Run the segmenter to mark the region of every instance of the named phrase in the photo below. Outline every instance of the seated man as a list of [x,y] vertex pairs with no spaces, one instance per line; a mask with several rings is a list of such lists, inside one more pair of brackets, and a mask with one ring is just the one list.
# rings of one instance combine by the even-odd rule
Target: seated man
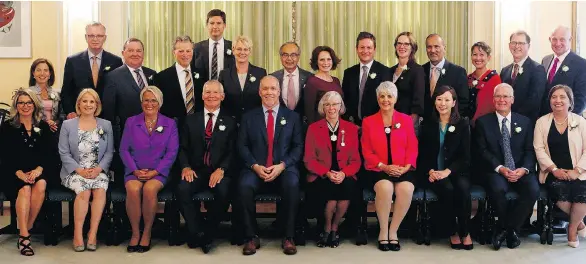
[[[220,105],[224,97],[224,91],[221,83],[216,80],[210,80],[204,84],[202,99],[204,103],[204,110],[187,116],[180,135],[179,163],[182,169],[181,178],[177,193],[181,211],[184,217],[189,234],[188,247],[193,248],[200,246],[203,252],[207,254],[211,249],[215,231],[229,205],[229,196],[230,176],[237,132],[237,126],[235,120],[220,110]],[[208,215],[204,229],[198,223],[200,210],[199,204],[192,201],[192,194],[210,189],[214,196],[214,201],[207,205]]]
[[299,173],[297,165],[301,158],[303,152],[302,125],[298,114],[279,104],[280,87],[278,79],[272,76],[265,76],[260,82],[259,94],[262,101],[262,107],[250,111],[243,115],[238,136],[238,152],[245,163],[237,186],[239,195],[235,205],[239,207],[242,217],[245,238],[244,255],[253,255],[260,246],[260,242],[257,236],[254,197],[260,189],[277,191],[282,197],[281,209],[283,219],[278,220],[284,228],[284,238],[282,242],[283,252],[288,255],[296,254],[297,250],[293,241],[295,216],[299,201]]
[[[503,83],[496,86],[494,91],[493,100],[496,109],[496,113],[484,115],[476,120],[478,154],[480,153],[486,177],[486,186],[492,205],[495,209],[498,222],[492,237],[493,249],[498,250],[506,238],[508,248],[517,248],[520,243],[517,233],[526,218],[532,211],[539,194],[539,187],[535,171],[536,159],[533,144],[533,124],[527,117],[511,112],[511,107],[514,102],[514,90],[509,84]],[[509,189],[515,190],[519,196],[513,207],[508,208],[508,202],[505,195]]]

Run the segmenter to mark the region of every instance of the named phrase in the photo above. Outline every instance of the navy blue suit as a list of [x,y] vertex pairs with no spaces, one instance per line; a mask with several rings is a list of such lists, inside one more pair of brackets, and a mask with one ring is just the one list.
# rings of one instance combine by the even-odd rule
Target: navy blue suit
[[534,124],[539,117],[539,115],[541,106],[545,90],[547,79],[543,66],[534,61],[528,56],[521,68],[524,69],[522,73],[517,75],[517,76],[513,82],[512,75],[514,63],[512,63],[501,70],[500,75],[502,82],[507,83],[512,86],[514,90],[515,102],[512,106],[512,111],[528,117]]
[[[573,52],[570,51],[559,67],[555,74],[551,83],[547,82],[541,109],[541,116],[551,112],[550,102],[548,96],[552,87],[559,84],[563,84],[568,86],[572,89],[574,96],[574,106],[572,111],[580,116],[585,109],[586,111],[586,60]],[[551,64],[553,64],[554,58],[553,54],[543,57],[542,64],[547,72]],[[546,80],[548,75],[546,71]],[[565,68],[568,71],[564,71]]]
[[286,169],[272,182],[267,184],[250,168],[255,164],[266,165],[268,146],[265,118],[262,107],[251,110],[243,115],[240,125],[238,139],[238,151],[244,164],[238,184],[239,198],[237,202],[241,210],[245,237],[250,238],[256,235],[255,205],[254,197],[260,189],[272,188],[277,190],[268,190],[272,192],[277,191],[282,197],[282,211],[280,208],[279,222],[284,224],[284,237],[294,237],[294,231],[295,217],[299,201],[299,175],[298,164],[302,157],[304,148],[302,125],[299,115],[295,112],[288,109],[284,105],[280,105],[278,111],[275,125],[273,145],[273,164],[284,162]]

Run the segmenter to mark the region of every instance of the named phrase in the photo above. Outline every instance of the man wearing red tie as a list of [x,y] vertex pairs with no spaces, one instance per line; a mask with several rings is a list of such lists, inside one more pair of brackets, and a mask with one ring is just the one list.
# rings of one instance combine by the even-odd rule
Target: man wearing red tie
[[238,138],[238,151],[244,163],[237,186],[238,198],[234,203],[242,214],[245,242],[243,250],[244,255],[254,255],[261,244],[257,235],[256,225],[254,196],[261,191],[278,192],[282,198],[279,223],[282,223],[284,238],[281,245],[285,254],[290,255],[296,254],[297,250],[293,239],[294,233],[295,217],[299,201],[299,174],[298,165],[303,153],[302,125],[298,114],[279,103],[280,89],[278,79],[273,76],[265,76],[260,82],[259,94],[262,101],[262,107],[250,111],[243,115],[241,120]]

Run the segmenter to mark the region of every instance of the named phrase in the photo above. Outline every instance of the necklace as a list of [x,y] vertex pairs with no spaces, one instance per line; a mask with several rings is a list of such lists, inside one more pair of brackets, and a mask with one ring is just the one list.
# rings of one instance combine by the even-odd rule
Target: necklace
[[333,133],[330,137],[331,141],[337,141],[337,137],[336,132],[338,128],[339,124],[339,119],[333,127],[329,122],[327,122],[329,131],[331,131]]
[[568,117],[567,117],[561,122],[557,122],[555,118],[555,116],[553,119],[555,124],[558,125],[563,125],[567,123]]
[[153,128],[155,125],[157,120],[156,119],[154,120],[145,120],[145,121],[147,125],[149,133],[150,132],[152,132]]

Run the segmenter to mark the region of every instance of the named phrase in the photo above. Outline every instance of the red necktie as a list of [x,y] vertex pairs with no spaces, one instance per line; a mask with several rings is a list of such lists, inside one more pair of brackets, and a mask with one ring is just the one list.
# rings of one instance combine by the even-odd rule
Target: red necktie
[[519,65],[515,63],[513,69],[512,77],[512,81],[514,81],[516,78],[518,74]]
[[548,76],[548,82],[551,83],[552,83],[553,78],[555,75],[556,70],[559,60],[558,58],[555,58],[553,65],[550,70]]
[[209,167],[211,166],[211,157],[210,148],[212,135],[213,129],[213,118],[214,114],[212,113],[208,113],[209,118],[206,124],[205,130],[205,134],[204,138],[205,140],[206,146],[204,154],[204,164]]
[[267,110],[268,115],[267,120],[267,126],[268,146],[268,151],[266,163],[266,167],[269,167],[273,165],[273,150],[274,130],[274,126],[273,110]]

